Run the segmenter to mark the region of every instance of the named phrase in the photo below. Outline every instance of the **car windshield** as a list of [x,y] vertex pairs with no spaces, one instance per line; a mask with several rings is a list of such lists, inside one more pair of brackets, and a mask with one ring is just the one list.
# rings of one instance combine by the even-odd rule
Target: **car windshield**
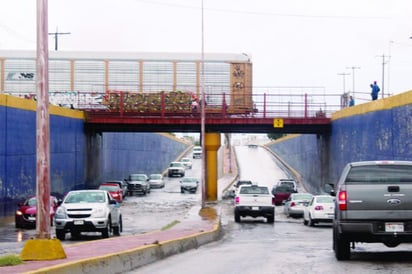
[[182,162],[190,162],[190,159],[186,158],[184,158],[183,157]]
[[183,165],[184,164],[177,162],[173,162],[175,163],[171,163],[170,166],[171,167],[182,167]]
[[303,194],[295,194],[293,197],[294,200],[309,200],[313,197],[312,196],[311,194],[305,194],[301,193]]
[[349,173],[346,178],[345,182],[348,184],[367,183],[374,184],[379,183],[383,184],[392,183],[402,184],[406,183],[410,184],[412,181],[412,167],[405,165],[367,165],[363,166],[356,166],[352,167]]
[[240,190],[240,194],[269,194],[267,187],[252,186],[250,187],[242,187]]
[[195,182],[198,180],[195,178],[185,177],[187,178],[184,178],[180,181],[185,182]]
[[104,192],[95,192],[89,191],[91,192],[77,192],[69,193],[65,201],[65,203],[104,203],[105,201],[105,197]]
[[129,178],[131,181],[143,181],[145,180],[145,176],[143,175],[130,175]]
[[117,185],[103,185],[99,186],[99,189],[104,190],[106,190],[110,192],[114,192],[119,190],[119,186]]
[[162,177],[162,175],[158,174],[152,174],[154,175],[150,175],[150,179],[161,179]]
[[330,196],[332,197],[317,197],[316,202],[319,203],[334,203],[334,197]]
[[288,185],[282,185],[280,186],[279,186],[275,188],[275,192],[291,192],[294,190]]
[[26,203],[26,205],[31,206],[36,206],[37,202],[36,198],[34,197],[29,199],[28,199]]
[[237,183],[237,187],[238,187],[242,185],[252,185],[252,182],[250,181],[238,181]]
[[[28,206],[37,206],[37,198],[35,197],[31,197],[33,198],[28,198],[30,199],[26,200],[25,205]],[[54,197],[50,197],[50,205],[53,205],[55,199]]]

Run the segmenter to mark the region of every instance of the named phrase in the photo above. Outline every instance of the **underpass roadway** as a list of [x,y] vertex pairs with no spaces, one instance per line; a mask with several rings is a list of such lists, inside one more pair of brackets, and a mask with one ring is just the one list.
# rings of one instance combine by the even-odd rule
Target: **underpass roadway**
[[[172,255],[180,253],[220,239],[222,232],[220,222],[220,213],[219,202],[207,203],[205,207],[196,206],[192,208],[180,222],[166,230],[162,230],[154,231],[142,234],[118,237],[113,237],[106,239],[66,245],[64,249],[67,258],[55,260],[33,261],[26,261],[22,264],[14,266],[7,266],[0,269],[2,273],[120,273],[129,271]],[[237,173],[223,175],[218,181],[218,192],[220,196],[236,179]]]

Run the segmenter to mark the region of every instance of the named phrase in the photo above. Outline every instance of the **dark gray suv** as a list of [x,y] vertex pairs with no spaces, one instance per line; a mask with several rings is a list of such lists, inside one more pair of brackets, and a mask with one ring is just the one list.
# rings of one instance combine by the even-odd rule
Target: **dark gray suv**
[[395,247],[402,243],[412,243],[412,161],[365,161],[363,162],[355,162],[347,164],[343,171],[336,187],[332,194],[336,194],[336,202],[333,229],[333,247],[337,260],[350,260],[351,248],[355,248],[355,242],[376,243],[382,243],[388,247]]

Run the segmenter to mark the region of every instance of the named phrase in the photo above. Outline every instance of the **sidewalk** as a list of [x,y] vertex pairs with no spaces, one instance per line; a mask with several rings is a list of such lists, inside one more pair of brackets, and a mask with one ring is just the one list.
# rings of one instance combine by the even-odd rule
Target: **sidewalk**
[[[0,273],[68,273],[72,274],[79,273],[117,273],[126,272],[144,265],[166,257],[192,249],[204,244],[218,240],[221,236],[220,215],[218,202],[202,209],[198,206],[192,208],[188,215],[176,225],[171,228],[164,231],[158,231],[137,235],[110,238],[65,246],[64,248],[67,258],[58,260],[44,261],[27,261],[20,265],[4,267],[0,267]],[[227,174],[218,181],[219,194],[221,193],[237,178],[233,175]]]

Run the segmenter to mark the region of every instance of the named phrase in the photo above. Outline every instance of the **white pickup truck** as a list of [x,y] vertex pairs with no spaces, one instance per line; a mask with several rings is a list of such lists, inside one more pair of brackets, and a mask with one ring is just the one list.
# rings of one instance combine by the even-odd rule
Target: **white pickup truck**
[[267,186],[261,186],[255,184],[251,185],[241,185],[238,190],[235,197],[235,201],[234,216],[235,222],[240,222],[242,217],[250,216],[255,218],[258,217],[265,217],[268,223],[274,223],[275,215],[275,209],[273,196]]

